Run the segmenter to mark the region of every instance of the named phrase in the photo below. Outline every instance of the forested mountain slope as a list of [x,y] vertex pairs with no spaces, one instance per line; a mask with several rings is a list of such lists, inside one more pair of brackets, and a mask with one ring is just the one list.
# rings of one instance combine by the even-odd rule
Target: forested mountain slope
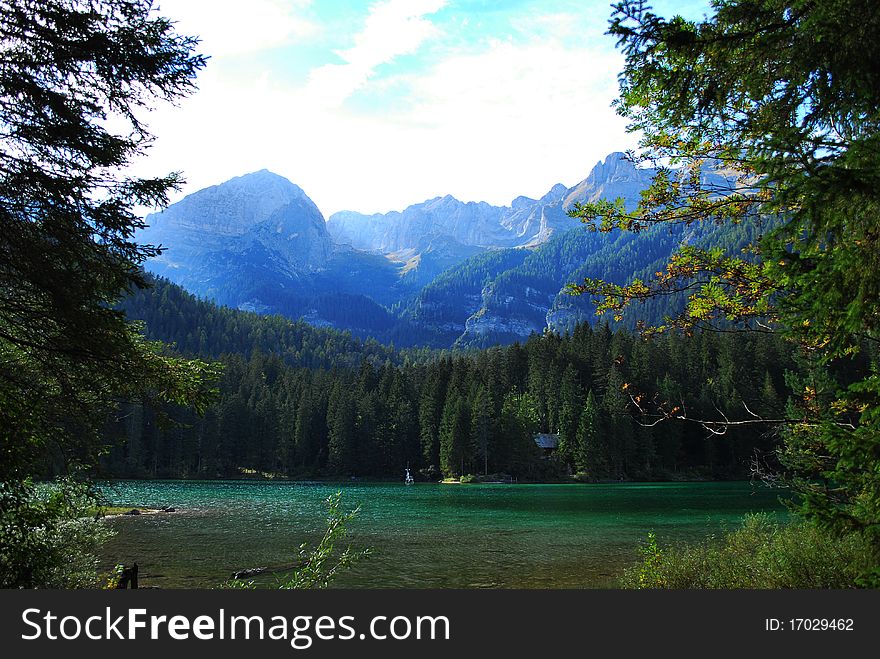
[[[591,233],[566,214],[574,203],[619,198],[632,208],[654,171],[636,167],[618,152],[596,165],[586,179],[569,189],[559,184],[538,200],[520,196],[507,207],[461,202],[448,195],[406,208],[403,212],[364,216],[352,212],[338,213],[325,223],[322,214],[300,187],[268,171],[255,172],[198,192],[146,219],[150,227],[138,233],[140,242],[164,245],[167,251],[147,264],[149,269],[198,295],[235,308],[303,320],[315,326],[350,330],[354,335],[400,346],[486,346],[526,339],[530,333],[548,328],[559,330],[593,318],[589,300],[570,300],[566,286],[591,275],[621,283],[670,257],[681,242],[731,241],[716,229],[676,229],[670,234],[657,229],[639,234]],[[650,309],[655,321],[681,302],[672,298],[669,308]],[[708,168],[706,175],[722,186],[726,178]]]
[[[161,424],[154,408],[129,402],[107,432],[129,439],[103,461],[105,472],[113,476],[214,477],[259,472],[284,476],[343,476],[400,477],[406,464],[426,478],[484,472],[508,473],[523,479],[553,479],[576,473],[587,479],[743,478],[752,460],[769,452],[775,441],[761,426],[738,429],[720,437],[710,436],[699,424],[667,421],[651,426],[654,417],[637,415],[629,395],[641,394],[647,410],[680,405],[696,418],[744,417],[744,403],[757,414],[779,414],[798,379],[799,362],[791,347],[780,339],[759,334],[701,333],[691,337],[665,335],[648,342],[626,331],[578,324],[570,334],[533,334],[523,343],[468,352],[401,352],[330,329],[315,329],[308,324],[216,307],[160,280],[153,289],[136,294],[126,305],[131,315],[145,321],[148,336],[174,342],[179,350],[220,359],[224,366],[219,398],[201,419],[186,410],[166,410],[179,425]],[[552,459],[544,459],[532,439],[536,432],[559,433],[560,449]]]

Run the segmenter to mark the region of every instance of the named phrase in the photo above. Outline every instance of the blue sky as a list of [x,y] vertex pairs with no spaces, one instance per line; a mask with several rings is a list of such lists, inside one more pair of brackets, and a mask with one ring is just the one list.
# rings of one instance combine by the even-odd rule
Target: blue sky
[[[610,107],[617,91],[616,76],[624,61],[605,32],[611,4],[606,0],[247,0],[161,0],[158,11],[177,21],[178,31],[202,37],[201,51],[212,57],[199,78],[199,92],[176,107],[159,107],[147,119],[157,139],[148,158],[135,166],[139,173],[158,174],[181,169],[189,181],[183,194],[265,167],[301,185],[326,215],[342,209],[381,213],[449,193],[463,200],[507,204],[520,193],[539,198],[557,182],[574,186],[607,153],[632,147],[636,141]],[[654,2],[659,13],[701,17],[709,2],[663,2]]]

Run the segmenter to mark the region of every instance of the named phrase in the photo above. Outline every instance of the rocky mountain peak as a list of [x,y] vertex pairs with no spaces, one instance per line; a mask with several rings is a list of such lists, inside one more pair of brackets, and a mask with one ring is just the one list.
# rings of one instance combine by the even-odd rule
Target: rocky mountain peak
[[549,204],[557,202],[564,198],[568,191],[567,187],[560,183],[556,183],[540,200],[542,203]]
[[534,206],[537,202],[536,200],[526,196],[519,196],[511,202],[511,209],[518,210]]
[[638,202],[641,191],[649,185],[654,173],[654,169],[638,168],[623,152],[614,152],[595,165],[586,179],[570,190],[564,200],[566,209],[576,202],[592,202],[602,198],[613,200],[621,197],[625,200],[627,207],[633,207]]
[[609,181],[621,176],[629,176],[636,172],[636,168],[633,162],[622,152],[613,152],[606,157],[604,161],[598,162],[589,175],[588,180],[592,179],[596,181]]
[[264,169],[259,171],[234,178],[220,184],[203,189],[188,196],[159,213],[150,215],[146,218],[147,224],[159,230],[180,229],[203,230],[214,235],[235,236],[242,235],[281,208],[295,201],[308,206],[308,212],[320,215],[320,211],[298,186],[281,176]]
[[318,208],[300,187],[266,169],[237,177],[191,194],[159,213],[146,217],[148,228],[138,233],[138,241],[144,244],[159,244],[168,249],[149,264],[150,269],[201,293],[208,282],[220,282],[240,267],[272,268],[288,273],[312,272],[323,268],[332,251],[332,243],[323,217]]

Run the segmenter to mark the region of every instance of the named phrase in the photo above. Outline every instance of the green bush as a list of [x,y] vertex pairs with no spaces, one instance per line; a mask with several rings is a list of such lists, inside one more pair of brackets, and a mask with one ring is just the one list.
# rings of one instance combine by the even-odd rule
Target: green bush
[[14,483],[6,482],[0,483],[0,588],[85,588],[99,586],[97,550],[113,533],[109,527],[93,516],[96,500],[87,485],[69,480],[36,485],[28,481]]
[[648,541],[642,548],[642,561],[624,574],[620,584],[625,588],[710,589],[805,589],[850,588],[858,586],[869,563],[870,547],[859,535],[835,537],[813,525],[800,521],[788,525],[775,523],[766,513],[748,515],[739,529],[705,543],[677,548],[659,548],[653,534],[649,534]]

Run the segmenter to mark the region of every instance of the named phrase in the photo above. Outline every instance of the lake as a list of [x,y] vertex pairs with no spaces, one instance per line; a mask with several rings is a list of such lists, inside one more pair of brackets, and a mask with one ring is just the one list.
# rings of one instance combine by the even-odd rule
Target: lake
[[341,489],[346,510],[360,504],[362,510],[350,527],[349,541],[357,547],[373,547],[374,555],[333,582],[338,587],[463,588],[613,588],[622,569],[637,561],[639,545],[652,530],[660,543],[697,541],[736,525],[747,512],[768,511],[782,519],[787,517],[779,498],[784,491],[745,482],[703,483],[664,483],[465,485],[381,483],[338,483],[255,481],[120,481],[103,484],[103,492],[113,505],[178,508],[174,513],[118,517],[108,520],[119,533],[104,547],[104,565],[139,563],[141,585],[165,587],[213,587],[241,568],[290,565],[301,542],[316,540],[324,528],[325,497]]

